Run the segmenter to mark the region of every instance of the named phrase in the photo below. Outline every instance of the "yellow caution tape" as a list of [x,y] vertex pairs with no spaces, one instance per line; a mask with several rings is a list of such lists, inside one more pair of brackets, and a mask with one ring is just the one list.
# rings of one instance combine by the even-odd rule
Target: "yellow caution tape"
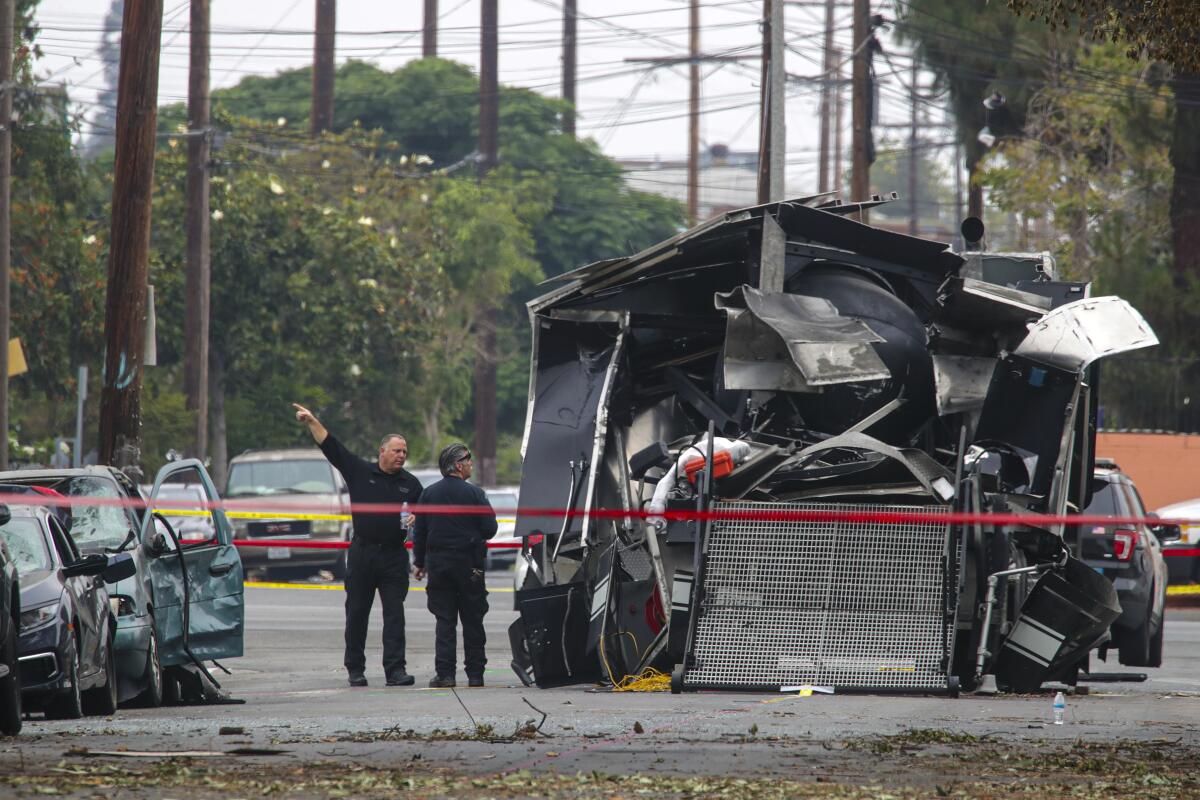
[[[296,520],[320,520],[351,521],[351,515],[310,513],[272,512],[226,511],[226,517],[234,519]],[[153,510],[166,516],[210,516],[212,511],[201,509],[174,509],[156,508]]]
[[[319,590],[327,590],[342,591],[344,587],[342,583],[326,584],[315,584],[260,581],[245,581],[244,586],[248,588]],[[512,593],[514,589],[510,587],[489,587],[488,592]],[[427,588],[420,586],[410,586],[410,591],[424,592]]]
[[1200,595],[1200,584],[1191,584],[1187,585],[1175,585],[1167,587],[1167,594],[1174,596],[1181,596]]

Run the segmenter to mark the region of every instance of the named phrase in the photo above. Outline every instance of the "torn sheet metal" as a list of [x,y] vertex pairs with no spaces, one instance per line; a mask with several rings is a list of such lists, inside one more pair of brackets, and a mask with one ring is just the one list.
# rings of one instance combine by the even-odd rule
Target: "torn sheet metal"
[[937,408],[939,416],[976,410],[983,406],[997,362],[996,358],[949,355],[934,355],[932,359],[934,374]]
[[724,365],[724,380],[727,388],[807,391],[812,387],[855,381],[887,379],[891,374],[870,344],[885,341],[863,321],[842,316],[829,300],[793,294],[761,292],[749,286],[742,286],[732,292],[715,296],[716,307],[726,310],[728,316]]
[[1045,297],[1006,286],[992,284],[970,278],[955,277],[950,279],[943,285],[939,301],[946,310],[949,319],[957,324],[975,328],[996,328],[1020,324],[1033,319],[1037,319],[1051,310],[1051,302]]
[[1028,335],[1015,350],[1016,354],[1063,369],[1082,371],[1100,358],[1157,345],[1158,339],[1144,318],[1126,301],[1114,295],[1081,300],[1057,308],[1047,314],[1031,327]]

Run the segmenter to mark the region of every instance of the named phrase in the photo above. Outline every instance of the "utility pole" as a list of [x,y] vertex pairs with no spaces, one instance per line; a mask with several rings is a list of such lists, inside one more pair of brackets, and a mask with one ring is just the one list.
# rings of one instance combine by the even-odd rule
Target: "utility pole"
[[310,131],[315,136],[333,127],[333,112],[335,64],[336,0],[316,0],[316,13],[314,47],[314,58],[310,122]]
[[11,142],[13,62],[14,58],[14,14],[15,0],[0,0],[0,95],[0,470],[7,470],[9,462],[8,433],[9,427],[9,373],[8,344],[10,337],[11,195]]
[[191,0],[187,192],[187,257],[184,350],[184,387],[188,409],[195,413],[194,442],[188,454],[202,460],[207,456],[208,436],[208,366],[210,303],[210,234],[208,165],[210,150],[209,42],[210,30],[209,0]]
[[140,442],[142,365],[145,345],[147,281],[156,132],[159,64],[163,0],[126,0],[123,16],[117,110],[115,156],[105,324],[106,355],[102,385],[100,419],[100,463],[135,468],[140,460]]
[[[871,135],[870,124],[871,85],[870,76],[871,43],[868,39],[872,37],[869,0],[854,0],[853,29],[852,114],[852,164],[850,201],[855,202],[870,200],[870,187],[869,170],[871,158],[869,153]],[[861,222],[866,223],[869,217],[865,209],[858,215]]]
[[833,190],[841,194],[843,185],[842,167],[844,158],[842,133],[844,128],[843,111],[843,86],[842,53],[839,48],[833,48],[833,59],[836,66],[836,82],[834,90],[834,104],[835,108],[833,141]]
[[764,0],[764,12],[760,118],[760,134],[758,188],[758,200],[760,204],[781,200],[785,197],[785,173],[786,139],[784,119],[784,101],[785,93],[783,0]]
[[916,56],[914,52],[911,69],[910,104],[910,120],[908,193],[909,197],[909,216],[908,231],[909,235],[917,236],[919,224],[918,172],[920,161],[918,154],[918,100],[919,100],[917,83],[919,70]]
[[438,0],[424,0],[424,17],[422,47],[422,58],[432,58],[437,56],[438,10]]
[[[474,453],[479,472],[478,478],[483,485],[495,485],[496,475],[497,420],[496,330],[499,314],[493,302],[481,310],[478,331],[479,349],[477,353],[474,374],[474,411],[475,433]],[[481,17],[480,104],[479,135],[479,175],[482,180],[498,163],[498,0],[482,0]]]
[[565,0],[563,8],[563,48],[562,93],[564,99],[569,105],[563,116],[563,133],[573,138],[576,136],[576,103],[577,31],[577,0]]
[[700,41],[699,0],[690,0],[689,10],[689,140],[687,178],[688,182],[687,199],[687,213],[689,226],[695,226],[699,220],[699,160],[700,138]]
[[837,0],[826,0],[825,11],[825,25],[823,55],[823,78],[820,97],[819,170],[819,193],[830,192],[830,154],[831,124],[834,84],[834,72],[838,63],[833,58],[835,16]]

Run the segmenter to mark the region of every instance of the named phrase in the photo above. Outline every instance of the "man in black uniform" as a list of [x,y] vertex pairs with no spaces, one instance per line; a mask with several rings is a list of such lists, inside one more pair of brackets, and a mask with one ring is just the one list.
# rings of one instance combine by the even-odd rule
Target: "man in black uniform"
[[428,685],[439,688],[455,686],[456,630],[458,618],[462,620],[464,663],[469,686],[483,686],[483,675],[486,662],[483,619],[488,609],[484,570],[487,541],[495,535],[498,527],[495,514],[483,490],[466,482],[472,473],[472,456],[465,445],[456,443],[445,448],[439,456],[439,467],[445,478],[427,488],[422,498],[424,505],[481,506],[480,513],[418,514],[414,536],[414,576],[420,580],[428,574],[427,602],[429,610],[436,617],[435,676]]
[[354,533],[348,553],[345,581],[346,598],[345,665],[350,686],[366,686],[364,651],[370,611],[377,590],[383,606],[383,662],[387,686],[405,686],[414,684],[414,678],[406,672],[404,603],[409,587],[409,561],[405,541],[413,519],[412,514],[363,512],[358,504],[417,504],[422,492],[421,482],[403,468],[407,455],[407,442],[400,434],[387,434],[381,442],[377,462],[369,462],[352,453],[328,431],[309,410],[294,403],[297,420],[305,424],[327,459],[344,477],[351,501]]

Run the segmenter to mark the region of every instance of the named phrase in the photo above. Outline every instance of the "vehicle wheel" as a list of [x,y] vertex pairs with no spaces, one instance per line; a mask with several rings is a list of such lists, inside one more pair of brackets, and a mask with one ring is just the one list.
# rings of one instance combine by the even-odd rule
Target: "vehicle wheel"
[[149,616],[150,622],[150,637],[147,652],[147,661],[142,680],[147,688],[135,698],[135,703],[140,707],[155,708],[161,706],[163,701],[163,677],[154,618],[152,612]]
[[1128,666],[1149,666],[1151,645],[1150,622],[1149,616],[1140,627],[1130,633],[1119,642],[1119,660],[1121,664]]
[[1165,611],[1161,620],[1160,618],[1158,630],[1151,637],[1149,642],[1148,655],[1146,666],[1151,667],[1161,667],[1163,658],[1163,642],[1165,623]]
[[47,704],[45,714],[47,719],[80,719],[83,715],[82,693],[79,683],[79,655],[77,642],[73,642],[67,657],[67,673],[70,683],[70,687],[60,693]]
[[16,644],[15,621],[9,625],[3,648],[3,662],[9,666],[9,674],[0,681],[0,733],[10,736],[14,736],[21,732],[22,724],[22,695]]
[[86,691],[83,697],[85,710],[88,715],[109,716],[116,712],[118,704],[118,690],[115,661],[114,642],[110,636],[107,656],[104,669],[105,675],[105,683],[101,686]]

